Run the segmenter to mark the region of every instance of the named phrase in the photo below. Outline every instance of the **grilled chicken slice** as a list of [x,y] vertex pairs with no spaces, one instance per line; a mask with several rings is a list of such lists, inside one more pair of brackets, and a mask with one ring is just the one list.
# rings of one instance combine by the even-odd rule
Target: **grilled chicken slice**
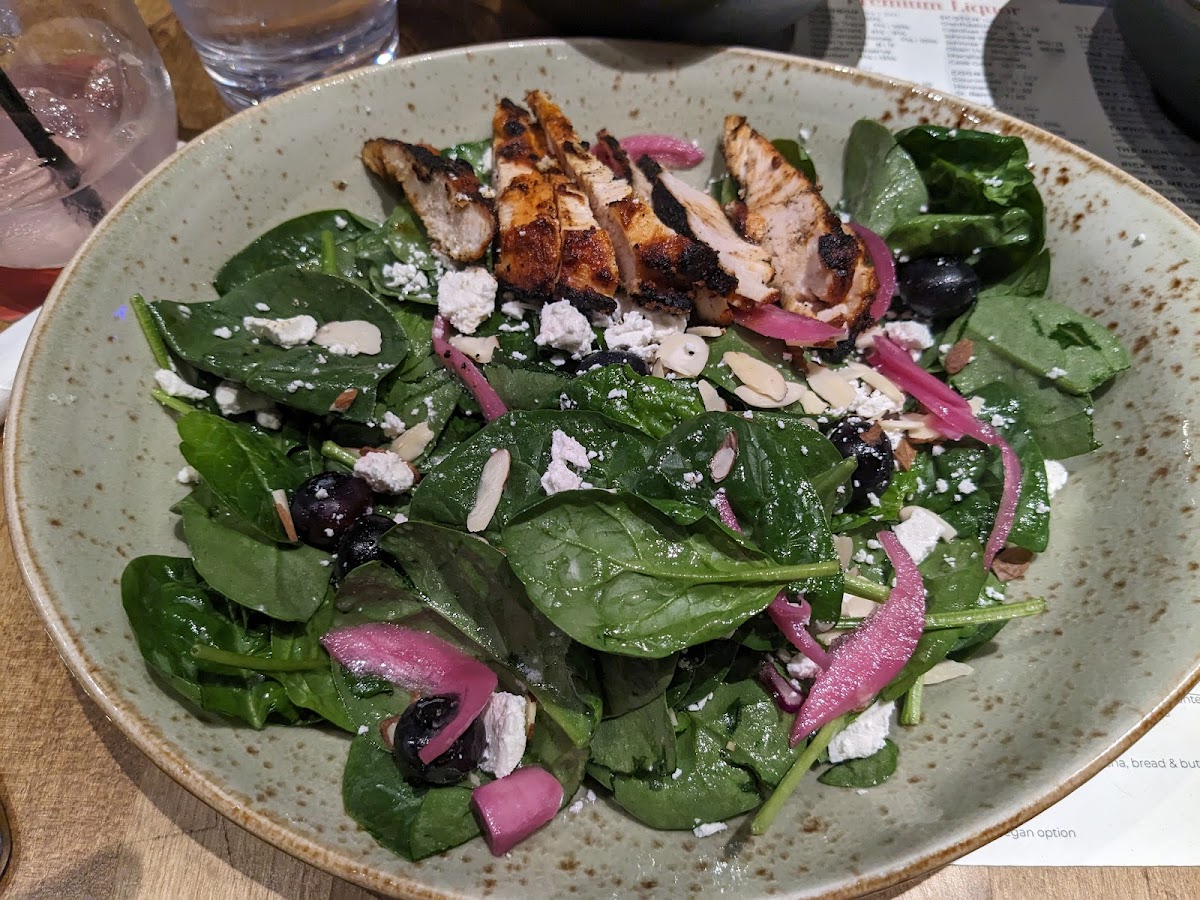
[[561,256],[561,239],[557,200],[552,179],[538,167],[547,152],[544,138],[527,111],[505,98],[499,102],[493,118],[493,181],[497,191],[498,248],[495,275],[501,287],[522,299],[548,300],[552,295],[559,271]]
[[549,171],[556,195],[561,237],[561,262],[554,294],[555,301],[565,299],[582,312],[613,313],[617,307],[615,296],[619,283],[619,273],[613,244],[607,232],[598,225],[585,193],[566,176],[555,164]]
[[491,244],[497,226],[490,202],[481,195],[481,185],[470,165],[466,161],[446,159],[427,146],[378,138],[367,141],[362,148],[361,157],[367,168],[379,178],[402,191],[420,218],[431,239],[440,250],[457,261],[472,262],[480,259]]
[[540,91],[532,91],[525,98],[545,132],[548,143],[564,172],[576,182],[587,196],[597,221],[609,236],[615,252],[622,285],[636,302],[649,308],[684,313],[691,309],[691,285],[705,266],[712,265],[712,251],[674,232],[657,218],[649,202],[639,196],[628,181],[617,176],[589,151],[559,107]]
[[818,186],[789,164],[770,142],[751,128],[742,116],[728,116],[725,121],[723,148],[728,168],[741,187],[746,208],[743,217],[744,233],[761,239],[762,246],[769,252],[775,273],[770,285],[780,291],[782,308],[845,328],[854,334],[868,323],[870,306],[879,284],[863,241],[846,228],[821,197]]

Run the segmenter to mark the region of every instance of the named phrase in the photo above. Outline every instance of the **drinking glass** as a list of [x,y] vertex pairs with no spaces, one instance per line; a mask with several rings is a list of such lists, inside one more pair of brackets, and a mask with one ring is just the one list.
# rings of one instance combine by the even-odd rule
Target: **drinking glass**
[[0,320],[12,321],[41,303],[58,273],[99,219],[130,187],[175,148],[177,131],[174,101],[166,69],[132,0],[0,0]]
[[174,12],[198,51],[201,61],[226,103],[233,109],[240,109],[299,84],[350,68],[392,61],[399,42],[396,0],[170,0]]

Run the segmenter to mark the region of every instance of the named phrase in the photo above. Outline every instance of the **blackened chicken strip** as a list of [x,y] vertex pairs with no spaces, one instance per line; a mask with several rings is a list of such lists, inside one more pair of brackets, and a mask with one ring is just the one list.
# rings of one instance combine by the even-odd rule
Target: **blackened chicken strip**
[[847,228],[821,197],[818,186],[789,164],[768,140],[751,128],[742,116],[728,116],[725,121],[723,148],[728,168],[741,187],[746,210],[741,218],[745,234],[760,241],[770,255],[775,274],[770,285],[780,291],[782,308],[842,327],[854,334],[868,323],[871,304],[879,284],[863,241]]
[[361,158],[368,169],[379,178],[402,191],[420,218],[433,243],[448,256],[460,262],[473,262],[481,259],[491,244],[497,226],[490,201],[483,197],[480,183],[470,165],[465,161],[448,159],[427,146],[377,138],[366,142],[361,150]]
[[539,166],[547,152],[543,135],[526,110],[503,98],[496,108],[493,121],[493,181],[497,191],[498,248],[495,275],[502,289],[522,299],[547,300],[552,296],[559,274],[562,241],[555,188],[551,177]]
[[620,282],[615,252],[609,235],[597,222],[585,193],[555,164],[547,170],[554,186],[561,234],[561,261],[553,296],[555,300],[566,299],[583,312],[613,313],[617,307],[615,294]]
[[565,173],[575,181],[587,196],[597,221],[609,236],[615,252],[622,285],[634,301],[645,307],[682,314],[691,310],[691,286],[706,265],[711,265],[712,251],[673,231],[659,220],[648,201],[638,195],[628,180],[619,177],[591,153],[557,105],[540,91],[532,91],[525,97],[543,129],[550,147]]

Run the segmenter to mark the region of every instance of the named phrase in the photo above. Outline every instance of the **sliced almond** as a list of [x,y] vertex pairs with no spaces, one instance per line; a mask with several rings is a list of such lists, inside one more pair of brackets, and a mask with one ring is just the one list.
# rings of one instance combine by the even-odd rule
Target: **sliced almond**
[[290,506],[285,491],[281,489],[271,490],[271,495],[273,499],[275,508],[289,541],[293,543],[298,542],[298,537],[290,510]]
[[494,354],[499,348],[499,340],[497,336],[479,337],[474,337],[456,334],[449,338],[449,343],[477,363],[486,364],[491,362]]
[[846,535],[833,535],[833,542],[840,564],[843,569],[849,568],[852,559],[853,549],[853,539]]
[[742,352],[730,351],[723,355],[722,360],[739,379],[750,389],[775,401],[783,401],[788,390],[786,381],[778,370],[766,363]]
[[951,375],[959,373],[971,361],[973,354],[973,342],[967,338],[962,338],[953,345],[946,355],[944,364],[947,372]]
[[379,723],[380,737],[385,746],[391,751],[394,747],[394,739],[397,726],[399,722],[400,716],[390,716],[385,718]]
[[895,403],[902,405],[905,401],[905,395],[891,380],[875,369],[860,363],[851,363],[845,368],[849,373],[882,393]]
[[532,739],[536,720],[537,706],[536,702],[532,700],[527,700],[525,708],[525,727],[527,739]]
[[972,674],[974,670],[972,666],[952,660],[946,659],[938,663],[925,673],[922,680],[925,686],[941,683],[952,679]]
[[811,389],[805,388],[801,396],[800,401],[805,412],[811,415],[818,415],[829,410],[828,404],[813,391]]
[[1008,547],[997,554],[992,564],[992,571],[1001,582],[1007,582],[1022,577],[1030,566],[1033,558],[1033,553],[1027,549],[1016,547]]
[[903,471],[909,471],[917,456],[917,452],[913,444],[909,441],[905,435],[901,433],[898,440],[893,448],[893,453],[898,467]]
[[378,326],[366,320],[328,321],[317,330],[312,342],[327,349],[333,354],[342,356],[375,355],[380,354],[382,347],[382,335]]
[[808,386],[833,407],[843,409],[849,407],[855,400],[857,395],[854,388],[846,378],[825,367],[814,364],[809,365],[806,376]]
[[730,430],[721,445],[710,460],[710,472],[714,481],[718,483],[724,480],[730,473],[736,459],[738,446],[736,434]]
[[466,519],[467,532],[476,533],[486,529],[494,516],[508,478],[511,464],[511,453],[506,449],[498,449],[492,453],[483,467],[477,488],[475,502]]
[[785,390],[783,399],[777,400],[756,391],[744,384],[737,387],[734,392],[745,404],[762,409],[775,409],[787,407],[802,400],[806,390],[803,385],[792,382],[786,382]]
[[357,388],[348,388],[344,390],[335,398],[330,407],[330,411],[341,413],[350,408],[359,393]]
[[657,352],[657,360],[666,369],[686,377],[698,377],[707,364],[709,355],[708,345],[703,338],[689,334],[676,332],[669,335],[663,340]]
[[725,329],[717,326],[702,325],[688,328],[685,333],[711,339],[721,337],[724,333]]
[[427,422],[423,421],[411,427],[392,442],[390,449],[406,461],[411,462],[419,458],[433,440],[435,436]]
[[717,390],[711,383],[701,378],[697,383],[698,388],[705,410],[709,412],[724,412],[728,410],[728,405],[721,396]]
[[652,364],[651,373],[653,377],[664,378],[666,371],[662,362],[657,357]]

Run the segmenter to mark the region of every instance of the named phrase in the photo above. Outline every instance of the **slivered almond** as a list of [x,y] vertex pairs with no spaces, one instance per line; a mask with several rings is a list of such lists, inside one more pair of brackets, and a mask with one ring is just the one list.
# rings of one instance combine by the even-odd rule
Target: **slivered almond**
[[736,460],[738,444],[736,434],[731,430],[726,436],[721,445],[710,460],[710,472],[714,481],[718,483],[724,480],[729,474]]
[[685,333],[707,338],[718,338],[724,334],[725,329],[717,326],[702,325],[688,328]]
[[503,448],[493,452],[483,467],[477,488],[475,502],[466,519],[467,532],[475,533],[485,530],[490,523],[496,511],[509,475],[511,463],[511,453]]
[[703,338],[693,335],[675,332],[669,335],[663,340],[657,352],[657,360],[666,369],[686,377],[698,377],[708,362],[709,352],[708,346]]
[[924,674],[922,681],[924,685],[938,684],[952,679],[972,674],[974,670],[970,665],[947,659],[938,663]]
[[285,491],[281,489],[275,489],[270,492],[273,499],[275,508],[289,541],[293,543],[298,543],[298,537],[290,510],[290,506]]
[[893,382],[878,371],[868,366],[857,363],[850,363],[846,368],[848,372],[882,393],[895,403],[901,404],[905,403],[905,395]]
[[366,320],[330,321],[320,327],[311,341],[337,355],[348,356],[380,354],[382,347],[382,335],[378,326]]
[[358,389],[354,388],[348,388],[343,391],[335,398],[330,407],[330,411],[341,413],[349,409],[355,400],[358,394]]
[[853,549],[853,539],[846,535],[833,535],[833,542],[840,564],[843,569],[849,568],[852,559]]
[[708,380],[700,379],[697,383],[698,388],[705,410],[711,412],[723,412],[728,410],[728,405],[720,395],[716,389]]
[[828,404],[813,391],[807,388],[805,388],[801,396],[800,401],[805,412],[810,415],[818,415],[828,410],[829,408]]
[[898,441],[893,449],[894,457],[899,468],[903,471],[909,471],[916,458],[917,451],[904,434],[901,434]]
[[427,422],[423,421],[411,427],[391,443],[390,449],[406,461],[411,462],[419,458],[424,452],[435,436]]
[[656,358],[652,365],[651,372],[652,376],[660,378],[664,377],[666,371],[661,361]]
[[475,337],[455,334],[448,339],[450,344],[478,363],[485,364],[490,363],[496,350],[499,349],[499,340],[497,336]]
[[532,738],[536,721],[537,705],[535,701],[527,699],[525,710],[525,727],[527,739]]
[[742,352],[730,351],[723,354],[722,362],[726,364],[737,378],[753,391],[776,401],[783,401],[788,389],[786,381],[778,370],[766,363]]
[[809,365],[806,376],[809,387],[833,407],[843,409],[849,407],[854,401],[856,397],[856,392],[853,386],[842,376],[827,368],[813,364]]
[[776,400],[751,388],[744,384],[737,387],[734,392],[742,401],[751,406],[764,409],[776,409],[786,407],[801,401],[806,390],[803,385],[787,381],[783,399]]

